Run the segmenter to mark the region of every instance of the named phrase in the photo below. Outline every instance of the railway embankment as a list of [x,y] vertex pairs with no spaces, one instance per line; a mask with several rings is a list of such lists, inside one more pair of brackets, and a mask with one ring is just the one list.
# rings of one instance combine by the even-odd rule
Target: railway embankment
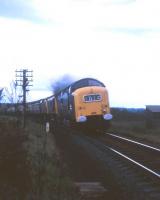
[[27,139],[26,135],[20,130],[22,129],[17,128],[17,122],[16,118],[2,117],[0,117],[0,199],[8,200],[11,199],[16,199],[18,200],[22,199],[26,199],[28,193],[30,189],[31,178],[30,173],[30,168],[28,164],[26,159],[27,155],[27,152],[23,146]]
[[53,199],[57,200],[72,199],[80,199],[77,191],[71,179],[67,174],[65,167],[65,165],[61,160],[52,134],[45,132],[44,126],[37,123],[32,122],[28,122],[25,130],[20,128],[17,119],[12,117],[0,117],[0,184],[0,199],[8,200],[12,199],[19,200],[25,200],[29,199],[40,200],[49,200]]

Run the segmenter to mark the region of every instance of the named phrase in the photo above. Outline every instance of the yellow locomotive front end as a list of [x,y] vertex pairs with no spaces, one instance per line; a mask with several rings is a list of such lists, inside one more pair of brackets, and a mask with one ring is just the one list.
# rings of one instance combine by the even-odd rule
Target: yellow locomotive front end
[[81,122],[86,124],[90,126],[90,127],[103,128],[108,128],[110,125],[110,121],[112,118],[112,116],[110,112],[109,102],[108,93],[105,87],[91,86],[87,87],[85,87],[77,89],[72,95],[74,96],[75,117],[76,122],[81,123]]

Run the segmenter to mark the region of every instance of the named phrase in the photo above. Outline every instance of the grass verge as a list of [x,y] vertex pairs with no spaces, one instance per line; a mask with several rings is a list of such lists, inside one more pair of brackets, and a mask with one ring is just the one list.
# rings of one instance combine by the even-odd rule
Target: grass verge
[[16,200],[71,200],[80,200],[79,194],[78,194],[70,177],[68,176],[65,164],[63,163],[57,150],[53,134],[49,133],[46,134],[43,126],[37,123],[32,122],[28,122],[25,130],[19,128],[16,118],[10,117],[2,117],[1,115],[0,120],[0,199],[11,200],[9,199]]
[[32,189],[30,195],[33,199],[37,199],[38,200],[42,199],[49,200],[53,199],[58,200],[64,200],[79,199],[77,192],[70,177],[67,175],[67,171],[65,165],[61,160],[60,156],[55,143],[54,136],[52,133],[46,133],[44,127],[38,123],[29,122],[27,126],[26,133],[28,136],[28,141],[25,145],[28,155],[27,159],[29,163],[31,171],[30,172],[32,179]]

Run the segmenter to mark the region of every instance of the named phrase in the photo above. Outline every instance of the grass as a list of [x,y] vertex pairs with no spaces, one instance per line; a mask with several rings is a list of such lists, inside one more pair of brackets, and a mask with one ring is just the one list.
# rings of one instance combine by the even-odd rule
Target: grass
[[160,128],[158,125],[151,128],[148,128],[146,123],[146,119],[145,112],[133,112],[135,113],[125,110],[114,110],[113,113],[114,119],[113,117],[112,126],[109,132],[111,132],[123,135],[130,135],[141,139],[145,139],[154,143],[156,143],[160,144]]
[[27,163],[26,156],[27,158],[27,153],[23,147],[23,145],[26,141],[26,137],[21,130],[22,129],[17,128],[17,119],[15,118],[2,117],[1,115],[0,120],[0,178],[0,199],[13,199],[19,200],[23,199],[25,200],[29,191],[30,183],[30,173],[29,166]]
[[37,123],[32,122],[28,122],[25,131],[17,126],[17,119],[8,117],[0,117],[0,178],[0,199],[27,200],[27,199],[42,200],[70,200],[74,199],[79,200],[80,198],[77,192],[71,179],[68,175],[66,165],[62,161],[56,146],[53,134],[49,133],[46,134],[43,126]]
[[55,143],[54,137],[52,133],[46,133],[44,127],[40,124],[29,122],[27,126],[26,132],[28,136],[28,141],[26,144],[26,148],[28,152],[28,158],[27,158],[31,168],[32,186],[31,196],[38,200],[41,199],[49,200],[53,199],[58,200],[64,200],[79,199],[75,189],[72,181],[68,175],[67,176],[67,171],[65,167],[65,164],[61,161],[60,156]]

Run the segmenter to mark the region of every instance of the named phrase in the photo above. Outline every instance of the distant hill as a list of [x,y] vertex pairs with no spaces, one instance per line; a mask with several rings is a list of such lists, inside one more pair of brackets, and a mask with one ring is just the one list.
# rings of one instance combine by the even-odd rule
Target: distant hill
[[135,113],[138,112],[143,112],[146,110],[143,108],[131,108],[117,107],[113,107],[110,109],[120,111],[126,111]]

